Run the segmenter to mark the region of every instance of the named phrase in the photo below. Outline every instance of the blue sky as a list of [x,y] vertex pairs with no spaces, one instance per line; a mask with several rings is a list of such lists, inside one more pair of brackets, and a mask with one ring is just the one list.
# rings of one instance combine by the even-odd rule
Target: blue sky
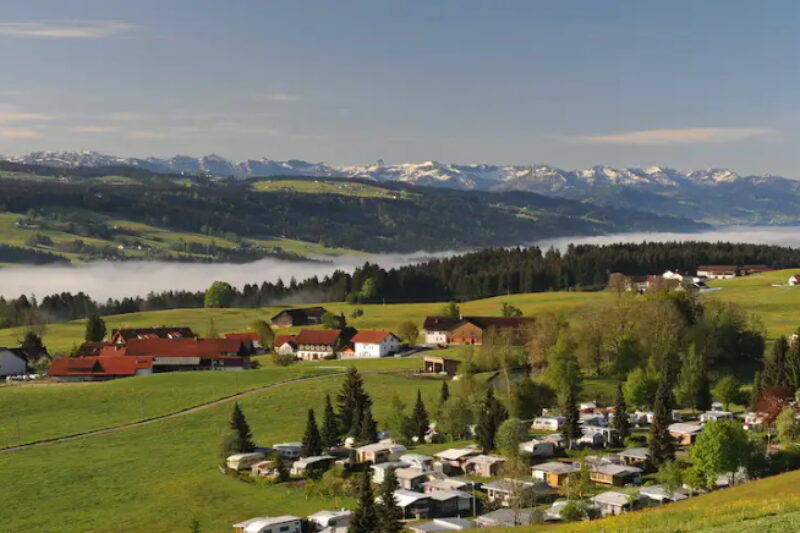
[[39,150],[93,150],[129,156],[217,153],[231,158],[296,158],[340,164],[362,164],[381,159],[392,163],[433,159],[447,162],[544,163],[567,168],[604,164],[619,166],[663,165],[679,168],[729,167],[743,173],[776,173],[800,178],[799,3],[706,0],[701,2],[454,0],[351,1],[251,0],[24,1],[0,0],[0,52],[3,59],[0,89],[0,155]]

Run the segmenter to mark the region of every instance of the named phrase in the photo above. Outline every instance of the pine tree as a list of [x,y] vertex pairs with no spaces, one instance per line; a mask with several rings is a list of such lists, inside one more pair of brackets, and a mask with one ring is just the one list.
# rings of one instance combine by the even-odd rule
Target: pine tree
[[490,386],[487,390],[486,395],[482,404],[476,431],[476,439],[485,452],[487,452],[495,448],[495,439],[497,431],[501,423],[508,417],[507,412],[498,399],[494,395],[493,390]]
[[612,427],[615,431],[618,445],[622,445],[627,437],[630,435],[630,423],[627,410],[627,406],[622,388],[622,383],[619,383],[617,387],[615,402],[615,409]]
[[761,372],[757,370],[754,375],[752,387],[749,400],[749,407],[751,410],[755,410],[758,403],[761,398],[762,393]]
[[343,384],[337,398],[340,426],[342,433],[354,434],[358,431],[360,420],[357,420],[359,411],[363,410],[367,405],[371,405],[371,401],[363,387],[363,380],[355,367],[350,367],[347,371]]
[[103,319],[99,317],[96,313],[93,313],[88,316],[85,331],[85,341],[98,342],[103,340],[106,334],[106,325]]
[[238,453],[252,452],[255,447],[252,438],[252,433],[248,424],[246,418],[238,404],[236,401],[233,408],[231,420],[229,426],[231,430],[235,435],[237,440]]
[[710,380],[707,372],[704,372],[700,380],[696,393],[696,397],[694,403],[695,408],[699,411],[708,411],[711,407],[712,401]]
[[321,429],[321,438],[323,447],[330,448],[334,447],[340,444],[341,440],[341,434],[339,430],[339,425],[330,399],[330,395],[326,395],[326,401]]
[[369,471],[364,471],[359,482],[357,507],[353,513],[348,528],[348,533],[375,533],[378,529],[379,525],[378,516],[375,507],[373,491],[370,482]]
[[385,474],[383,482],[380,487],[379,494],[381,503],[377,505],[377,512],[379,524],[378,533],[398,533],[403,530],[402,515],[402,511],[397,504],[394,493],[399,487],[394,467],[390,468]]
[[787,356],[789,349],[789,344],[785,336],[781,336],[774,342],[773,349],[771,356],[765,364],[764,373],[762,380],[767,387],[786,386],[788,380],[786,370]]
[[667,461],[674,460],[674,444],[668,429],[671,419],[672,400],[669,382],[666,376],[662,376],[659,382],[655,400],[653,421],[650,429],[649,442],[650,455],[651,461],[656,468],[658,468]]
[[418,389],[417,399],[411,415],[413,422],[416,436],[420,444],[424,443],[424,439],[430,424],[428,414],[421,395],[421,391]]
[[678,383],[675,389],[676,399],[679,404],[685,407],[690,407],[694,410],[699,408],[697,404],[700,394],[700,390],[705,381],[707,384],[707,371],[705,359],[701,351],[697,350],[693,343],[681,358],[681,367],[678,378]]
[[574,387],[569,387],[565,398],[562,415],[564,416],[565,420],[562,430],[562,435],[566,442],[568,449],[571,449],[574,441],[581,437],[580,424],[580,417],[577,402],[576,391]]
[[444,381],[441,388],[440,392],[439,401],[440,405],[442,405],[450,398],[450,394],[448,385],[446,381]]
[[318,427],[316,423],[315,414],[313,409],[309,409],[308,411],[307,426],[302,441],[302,453],[304,457],[317,456],[321,455],[322,451],[322,441]]
[[359,412],[361,413],[360,420],[360,424],[357,436],[359,441],[365,443],[372,443],[377,441],[378,439],[377,423],[373,417],[371,408],[368,404],[364,409]]

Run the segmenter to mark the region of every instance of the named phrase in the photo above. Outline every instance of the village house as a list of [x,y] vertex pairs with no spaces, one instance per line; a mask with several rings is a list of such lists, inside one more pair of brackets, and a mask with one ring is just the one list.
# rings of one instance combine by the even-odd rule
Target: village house
[[557,445],[551,441],[539,439],[533,439],[526,442],[520,443],[519,447],[521,452],[530,455],[535,458],[553,457],[556,453]]
[[668,491],[660,485],[650,485],[642,488],[639,492],[640,497],[659,504],[670,502],[676,502],[689,498],[685,493],[677,491]]
[[396,470],[402,468],[406,468],[410,466],[408,463],[401,461],[392,461],[369,465],[372,472],[372,481],[376,484],[382,484],[388,471],[392,469]]
[[406,463],[411,467],[426,471],[431,471],[434,458],[431,456],[421,454],[411,453],[409,454],[404,454],[399,457],[399,461]]
[[397,460],[406,450],[405,446],[389,442],[390,443],[376,443],[363,446],[356,449],[357,462],[370,462],[374,464],[384,463]]
[[788,285],[793,286],[795,286],[800,285],[800,274],[791,275],[788,281]]
[[350,341],[354,346],[354,358],[377,358],[384,357],[398,353],[400,346],[400,339],[391,332],[383,330],[360,330]]
[[277,353],[283,355],[295,355],[297,349],[297,345],[294,341],[295,335],[285,335],[276,335],[273,344],[273,350]]
[[566,419],[562,416],[541,416],[534,419],[530,428],[535,431],[559,431]]
[[159,327],[137,328],[122,328],[112,329],[112,333],[110,339],[110,344],[126,344],[131,340],[140,340],[160,338],[161,339],[185,339],[198,337],[189,327],[181,326],[172,327],[164,326]]
[[591,501],[600,512],[601,516],[618,515],[636,509],[640,507],[640,501],[638,496],[632,496],[623,492],[611,491],[607,491],[598,494],[592,497]]
[[566,483],[570,475],[576,472],[580,469],[579,465],[575,463],[559,462],[555,461],[532,466],[532,477],[537,480],[545,482],[552,487],[561,487]]
[[470,480],[465,479],[445,477],[446,478],[435,478],[427,481],[422,484],[422,491],[427,494],[438,491],[463,490],[473,490],[478,483]]
[[631,484],[641,484],[643,470],[632,466],[612,464],[603,464],[601,465],[593,465],[589,467],[589,476],[591,480],[597,483],[622,487]]
[[703,430],[703,424],[687,423],[675,423],[668,426],[668,430],[671,436],[681,445],[689,445],[693,444],[697,437]]
[[431,521],[408,526],[408,530],[414,533],[434,533],[472,529],[476,526],[470,520],[454,517],[447,518],[436,518]]
[[330,359],[338,357],[337,350],[347,342],[343,337],[343,331],[338,329],[321,329],[315,330],[303,329],[291,340],[297,347],[295,353],[296,357],[303,360],[313,360]]
[[450,377],[456,376],[460,362],[461,361],[435,356],[424,356],[423,361],[423,372],[430,374],[445,374]]
[[251,475],[255,477],[266,478],[272,477],[277,475],[277,462],[274,460],[264,460],[251,465]]
[[451,448],[434,454],[437,459],[455,469],[464,470],[467,460],[479,454],[479,451],[473,448]]
[[283,328],[290,327],[314,325],[321,324],[323,315],[327,312],[325,308],[317,306],[318,307],[298,308],[287,309],[278,313],[271,318],[271,323],[273,327]]
[[57,381],[62,382],[103,381],[120,378],[151,374],[153,357],[122,357],[118,356],[108,357],[92,356],[88,357],[70,357],[56,358],[52,361],[47,373]]
[[402,512],[403,519],[416,519],[429,518],[431,515],[431,502],[430,498],[431,494],[425,494],[418,492],[401,489],[394,491],[395,502]]
[[276,517],[256,517],[233,525],[234,533],[302,533],[301,520],[299,517],[288,515]]
[[350,522],[352,512],[346,509],[342,509],[339,511],[330,511],[324,510],[308,515],[307,519],[314,531],[336,531],[341,528],[346,529]]
[[768,419],[768,415],[766,413],[756,412],[747,412],[745,414],[743,426],[744,429],[750,431],[761,431],[764,429]]
[[290,472],[294,476],[302,477],[312,475],[312,473],[327,470],[336,459],[335,457],[327,455],[323,456],[312,456],[303,458],[298,460],[293,463]]
[[630,448],[616,454],[625,462],[625,464],[633,466],[646,464],[649,460],[650,456],[649,448],[645,447],[638,447],[634,448]]
[[226,466],[230,469],[238,472],[241,471],[250,470],[253,465],[264,460],[264,453],[252,452],[250,453],[240,453],[229,456],[226,460]]
[[302,442],[288,442],[286,443],[282,443],[274,444],[272,447],[279,456],[284,459],[299,459],[302,453]]
[[100,357],[122,356],[127,357],[153,357],[152,368],[153,373],[190,370],[233,370],[238,371],[249,368],[249,359],[253,352],[248,345],[237,339],[205,338],[147,338],[128,340],[125,344],[105,347],[100,351]]
[[466,460],[464,469],[465,473],[483,477],[493,477],[499,475],[506,461],[505,457],[494,455],[485,455],[481,454]]
[[739,270],[737,266],[733,265],[701,265],[697,267],[697,276],[701,278],[710,279],[729,279],[737,277],[739,274]]
[[552,503],[550,507],[544,511],[543,520],[546,522],[558,521],[562,520],[561,514],[564,507],[568,504],[568,500],[560,500]]
[[719,421],[734,420],[734,416],[732,412],[717,410],[710,410],[712,411],[707,411],[701,414],[699,418],[700,422],[704,423],[712,421]]
[[249,343],[249,347],[252,352],[260,351],[264,348],[261,344],[261,338],[259,334],[255,332],[243,332],[241,333],[227,333],[222,336],[226,339],[235,339],[247,344]]
[[29,373],[30,369],[27,357],[22,349],[14,348],[16,349],[0,347],[0,377],[23,375]]
[[457,490],[446,490],[442,491],[435,491],[425,495],[430,498],[431,512],[431,516],[444,517],[470,515],[474,506],[473,497],[471,494]]
[[538,513],[533,509],[517,509],[503,508],[478,516],[475,521],[479,528],[513,527],[533,524],[537,521]]
[[534,503],[539,504],[551,502],[558,492],[546,483],[541,481],[537,482],[525,480],[513,479],[503,479],[505,480],[494,481],[486,484],[481,488],[487,493],[487,500],[491,503],[507,507],[511,506],[513,498],[518,498],[524,504],[534,505]]
[[395,472],[399,487],[403,489],[422,492],[422,485],[428,478],[427,473],[417,468],[405,467],[407,468],[398,468]]
[[532,325],[535,319],[528,317],[492,317],[470,316],[457,317],[437,316],[428,316],[422,326],[425,333],[425,344],[431,346],[447,346],[453,344],[483,345],[483,336],[491,332],[509,332],[514,337],[514,341],[518,343],[524,335],[524,330]]

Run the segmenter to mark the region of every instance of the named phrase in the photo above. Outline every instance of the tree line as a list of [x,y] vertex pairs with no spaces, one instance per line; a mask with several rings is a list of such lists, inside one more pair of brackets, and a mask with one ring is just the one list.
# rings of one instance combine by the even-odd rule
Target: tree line
[[[506,294],[566,290],[597,290],[605,287],[610,273],[619,272],[628,275],[660,273],[668,269],[693,272],[699,264],[766,264],[780,269],[800,265],[800,249],[769,245],[684,242],[569,246],[563,253],[555,249],[543,250],[537,247],[486,250],[389,269],[368,262],[351,273],[339,271],[320,279],[316,276],[299,281],[293,278],[287,283],[280,279],[275,282],[249,283],[238,289],[227,284],[225,301],[213,306],[255,308],[287,302],[345,301],[352,303],[450,301],[464,301]],[[106,315],[179,308],[200,308],[207,304],[206,291],[168,291],[135,298],[111,299],[102,303],[94,301],[84,294],[63,293],[46,297],[38,304],[35,299],[24,296],[10,300],[0,299],[0,321],[5,327],[39,321],[56,321],[84,318],[93,312]]]

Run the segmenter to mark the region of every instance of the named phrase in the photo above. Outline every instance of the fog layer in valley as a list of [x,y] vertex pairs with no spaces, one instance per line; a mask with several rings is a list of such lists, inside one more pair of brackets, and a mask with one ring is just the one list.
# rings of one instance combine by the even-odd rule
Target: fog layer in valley
[[[391,254],[332,257],[329,262],[292,262],[270,259],[244,264],[170,263],[160,262],[100,262],[74,266],[25,266],[0,268],[0,297],[16,297],[21,294],[43,296],[59,292],[84,292],[101,301],[111,298],[143,296],[150,292],[173,290],[203,290],[216,280],[223,280],[240,287],[246,283],[274,282],[281,278],[288,283],[291,277],[301,280],[315,275],[322,277],[338,270],[350,271],[368,261],[389,267],[418,262],[425,258],[450,256],[455,252],[419,253],[412,254]],[[745,242],[800,247],[800,232],[797,227],[730,227],[698,233],[631,233],[600,236],[550,239],[533,243],[545,248],[553,246],[562,250],[569,244],[605,244],[618,242],[667,241],[683,241],[688,240]]]

